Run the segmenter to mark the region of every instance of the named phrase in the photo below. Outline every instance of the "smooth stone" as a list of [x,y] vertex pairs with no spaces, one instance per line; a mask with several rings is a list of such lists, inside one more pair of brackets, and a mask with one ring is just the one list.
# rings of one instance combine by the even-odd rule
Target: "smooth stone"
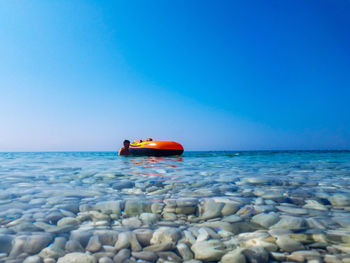
[[275,201],[282,201],[284,198],[284,194],[285,194],[283,190],[277,189],[270,189],[266,190],[264,189],[262,190],[261,188],[256,190],[255,189],[254,194],[257,196],[259,196],[263,198],[264,199],[271,199]]
[[72,225],[75,226],[79,225],[79,221],[75,218],[71,217],[64,217],[57,222],[57,226],[60,227],[68,225]]
[[254,232],[248,233],[243,233],[238,236],[238,238],[240,241],[242,247],[250,248],[251,247],[262,247],[268,251],[277,251],[278,249],[277,245],[274,243],[275,239],[268,234],[269,233],[258,231]]
[[169,221],[173,221],[177,220],[177,215],[174,213],[165,212],[164,214],[163,212],[163,216],[164,220]]
[[201,227],[207,231],[210,237],[210,238],[217,239],[221,239],[221,235],[215,232],[212,228],[206,227]]
[[290,214],[294,214],[301,215],[306,214],[308,213],[307,209],[294,207],[288,206],[276,206],[276,208],[280,211]]
[[181,256],[184,261],[193,259],[193,254],[188,246],[184,243],[180,243],[176,246],[177,250]]
[[102,245],[109,245],[114,246],[117,241],[119,232],[115,230],[96,230],[98,231],[94,231],[94,235],[96,235],[99,237],[99,241],[100,241]]
[[140,216],[141,221],[145,224],[148,225],[152,225],[156,223],[158,219],[158,216],[156,214],[152,213],[142,213]]
[[330,197],[329,198],[330,203],[334,206],[337,207],[343,207],[350,206],[350,195],[348,194],[338,193],[340,194],[335,194]]
[[264,205],[264,199],[260,197],[259,197],[255,199],[254,204],[255,205],[260,205],[258,206],[263,205]]
[[237,212],[240,208],[240,204],[235,203],[231,202],[227,202],[229,203],[225,203],[221,211],[222,216],[228,216],[233,214]]
[[164,243],[172,243],[176,244],[178,240],[179,240],[181,236],[181,232],[179,229],[168,227],[160,227],[154,232],[150,242],[152,245]]
[[203,241],[197,242],[191,246],[191,250],[194,252],[195,258],[195,259],[207,261],[219,261],[221,258],[225,253],[224,244],[217,240],[206,240],[208,241]]
[[56,260],[53,258],[44,258],[43,261],[43,263],[56,263]]
[[12,248],[9,255],[11,257],[16,257],[22,253],[26,240],[27,237],[25,236],[18,236],[14,239]]
[[142,251],[138,252],[132,252],[132,256],[136,258],[136,259],[140,259],[152,262],[155,262],[157,260],[158,256],[155,252],[149,251]]
[[253,216],[251,222],[257,224],[266,228],[268,228],[278,222],[280,218],[279,218],[278,214],[277,214],[273,212],[269,212],[271,213],[263,213]]
[[197,241],[205,241],[205,240],[209,239],[210,235],[207,230],[208,229],[203,228],[199,228],[201,229],[198,229],[198,234],[196,242]]
[[246,205],[244,206],[237,211],[236,215],[238,215],[245,219],[252,217],[256,212],[253,206],[249,205]]
[[42,262],[41,258],[37,255],[33,255],[35,256],[30,256],[26,258],[23,262],[24,263],[40,263]]
[[285,261],[286,257],[287,256],[283,253],[277,252],[270,252],[271,257],[276,260],[279,261]]
[[69,240],[66,244],[65,248],[66,252],[70,253],[75,252],[84,252],[84,249],[78,241],[74,240]]
[[221,263],[246,263],[246,259],[242,252],[243,249],[239,248],[238,248],[234,250],[230,252],[229,252],[222,257],[221,259]]
[[49,223],[52,224],[56,224],[58,220],[59,220],[65,216],[59,211],[55,211],[53,212],[48,215],[47,216],[46,218]]
[[344,228],[349,229],[350,231],[350,215],[347,217],[334,217],[333,220],[334,221]]
[[275,236],[276,240],[276,244],[284,251],[291,252],[304,249],[304,247],[301,242],[295,239],[290,238],[288,235],[281,235],[279,236]]
[[107,215],[114,214],[120,216],[122,212],[121,211],[121,201],[102,201],[104,202],[100,202],[95,205],[94,208],[104,214],[109,214]]
[[114,263],[123,263],[126,259],[130,257],[131,253],[129,249],[121,249],[113,258]]
[[136,217],[130,217],[132,218],[127,218],[122,220],[122,225],[130,228],[137,228],[141,226],[142,224],[142,222]]
[[184,240],[185,242],[190,244],[193,245],[196,241],[196,239],[190,231],[186,230],[182,233],[184,233]]
[[248,262],[253,263],[267,263],[269,260],[269,255],[267,251],[264,248],[260,247],[252,247],[250,248],[244,249],[242,252],[245,256],[246,257]]
[[113,184],[112,188],[116,190],[120,190],[124,189],[133,188],[135,185],[135,183],[131,181],[123,180],[121,180]]
[[140,251],[142,248],[138,241],[136,236],[134,232],[123,232],[119,234],[117,242],[115,244],[115,249],[118,250],[131,247],[131,250],[134,251]]
[[0,235],[0,253],[9,253],[11,251],[12,247],[12,243],[13,237],[8,235]]
[[67,241],[65,237],[56,237],[54,240],[54,241],[52,245],[53,246],[58,247],[56,248],[64,249]]
[[223,230],[228,232],[236,234],[239,233],[238,225],[236,225],[240,223],[232,224],[227,222],[219,221],[215,221],[211,222],[206,222],[201,224],[197,224],[198,227],[208,227],[212,228],[217,232],[220,234]]
[[349,254],[350,254],[350,247],[345,245],[345,244],[343,245],[333,245],[333,249],[334,248],[344,253]]
[[166,206],[166,208],[174,208],[174,210],[177,206],[176,199],[165,199],[164,202]]
[[245,178],[241,178],[241,181],[253,184],[265,184],[269,182],[269,180],[265,178],[257,177],[243,177]]
[[129,248],[130,246],[131,237],[131,233],[129,232],[123,232],[119,234],[117,242],[115,244],[115,249],[118,251],[122,249]]
[[104,257],[108,257],[113,258],[115,254],[114,252],[101,251],[99,252],[93,254],[93,255],[97,260],[97,261],[102,258]]
[[101,257],[98,262],[99,263],[113,263],[113,260],[109,257]]
[[281,216],[281,219],[275,224],[270,227],[273,229],[277,229],[281,228],[288,229],[301,229],[305,227],[306,225],[306,221],[304,218],[291,216]]
[[22,258],[10,259],[6,260],[6,262],[4,263],[23,263],[23,257],[27,256],[25,255],[24,254]]
[[320,253],[314,250],[304,250],[302,251],[296,251],[291,254],[292,255],[287,256],[287,259],[292,261],[303,262],[316,259],[320,259],[321,257]]
[[43,258],[59,258],[65,255],[65,251],[62,249],[53,245],[51,245],[48,247],[43,249],[39,254],[40,257]]
[[64,250],[65,248],[66,243],[66,239],[63,237],[56,237],[54,241],[50,246],[43,249],[39,254],[40,257],[43,258],[59,258],[65,255],[66,254]]
[[326,254],[324,257],[324,262],[329,263],[342,263],[341,259],[336,255],[332,255]]
[[199,203],[201,204],[200,217],[201,219],[206,220],[219,217],[221,216],[221,211],[225,204],[223,203],[216,203],[213,199],[207,198],[205,199],[204,199]]
[[149,229],[137,229],[133,231],[135,234],[139,243],[143,246],[148,246],[150,245],[150,241],[153,235],[153,231]]
[[306,220],[309,227],[309,228],[316,229],[324,229],[327,227],[320,222],[320,221],[315,218],[307,218]]
[[116,251],[114,246],[106,245],[105,245],[102,247],[103,251],[108,252],[115,253]]
[[78,241],[83,247],[87,247],[85,246],[88,244],[89,240],[92,235],[92,233],[88,231],[80,230],[75,230],[70,232],[70,239]]
[[151,212],[151,204],[149,203],[147,203],[141,200],[126,200],[125,204],[125,208],[124,211],[126,215],[131,216],[139,215],[145,212]]
[[188,206],[192,207],[193,206],[197,206],[198,202],[198,199],[194,198],[178,198],[180,199],[176,199],[176,204],[178,207],[181,206],[188,207]]
[[222,221],[232,223],[234,223],[242,221],[242,218],[240,216],[234,215],[229,215],[231,216],[227,216],[223,218],[222,217]]
[[[59,205],[60,208],[68,211],[75,214],[79,212],[79,202],[75,201],[71,202],[63,204],[64,205]],[[75,192],[74,194],[76,194]]]
[[165,207],[164,203],[152,203],[151,208],[151,212],[157,214],[161,214],[163,211],[164,205]]
[[39,252],[44,248],[51,243],[53,239],[52,235],[48,234],[34,234],[36,235],[29,236],[27,239],[23,248],[23,251],[28,253],[30,254],[34,254]]
[[321,210],[325,211],[329,209],[328,208],[322,204],[315,200],[307,199],[309,200],[305,200],[306,204],[302,207],[304,208],[311,209]]
[[133,232],[131,232],[131,236],[130,241],[131,250],[134,252],[137,252],[142,250],[142,247],[139,243],[137,239],[136,234]]
[[75,218],[76,215],[72,212],[62,209],[58,210],[66,217],[68,217]]
[[88,213],[90,217],[93,221],[109,221],[110,219],[111,218],[107,215],[96,211],[89,211]]
[[270,205],[275,206],[276,204],[276,202],[272,200],[266,200],[265,198],[264,202],[266,205]]
[[88,244],[87,245],[86,250],[92,252],[92,253],[96,252],[101,249],[102,245],[100,241],[98,236],[97,235],[93,235],[89,240]]
[[12,229],[16,232],[37,232],[42,230],[42,229],[36,226],[31,222],[27,222],[25,221],[15,225]]
[[48,224],[41,222],[35,222],[34,225],[39,228],[40,228],[49,233],[62,233],[69,232],[78,227],[76,226],[78,225],[69,225],[57,226]]
[[96,209],[94,207],[94,205],[90,204],[81,204],[79,207],[79,211],[82,212],[87,212],[91,210],[92,210]]
[[160,257],[158,258],[165,260],[163,261],[172,262],[180,262],[178,263],[182,262],[182,259],[177,255],[173,252],[169,251],[162,251],[164,252],[159,252],[156,254]]
[[276,210],[275,207],[276,206],[268,205],[254,205],[253,208],[255,211],[254,210],[254,215],[262,213],[272,212]]
[[181,207],[176,207],[175,209],[175,213],[177,214],[181,214],[186,215],[195,214],[196,210],[196,209],[195,205],[194,207],[188,206],[179,206]]
[[175,247],[175,244],[172,242],[163,242],[165,243],[156,244],[148,246],[143,249],[145,251],[150,251],[157,252],[171,250]]
[[74,253],[70,253],[58,259],[57,263],[97,263],[96,258],[90,255],[82,253],[78,253],[76,252]]

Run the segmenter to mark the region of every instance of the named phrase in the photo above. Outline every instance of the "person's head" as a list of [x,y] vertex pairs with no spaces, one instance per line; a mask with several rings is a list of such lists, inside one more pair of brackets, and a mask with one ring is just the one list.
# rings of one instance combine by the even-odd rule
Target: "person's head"
[[129,148],[130,145],[130,141],[128,140],[124,140],[123,144],[125,148]]
[[151,138],[149,138],[145,141],[153,141],[153,139]]

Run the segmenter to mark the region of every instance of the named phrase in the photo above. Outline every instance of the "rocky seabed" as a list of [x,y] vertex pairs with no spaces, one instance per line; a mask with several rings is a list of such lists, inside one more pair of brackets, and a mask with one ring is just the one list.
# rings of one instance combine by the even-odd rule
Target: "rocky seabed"
[[[261,188],[257,187],[261,182],[256,178],[247,181],[253,186],[249,189],[238,188],[222,196],[191,197],[151,194],[153,192],[167,190],[158,188],[145,192],[143,197],[131,198],[132,194],[139,195],[140,190],[132,184],[124,189],[130,196],[121,199],[95,202],[91,196],[77,197],[78,193],[57,197],[37,197],[30,200],[31,205],[39,204],[47,209],[42,213],[38,208],[27,209],[25,213],[18,208],[9,209],[0,216],[0,262],[13,263],[98,263],[155,262],[160,263],[181,262],[194,263],[207,262],[238,263],[251,262],[322,262],[331,263],[350,262],[350,192],[312,194],[313,199],[297,194],[291,195],[279,188],[265,186]],[[6,196],[2,195],[1,203],[6,203]]]

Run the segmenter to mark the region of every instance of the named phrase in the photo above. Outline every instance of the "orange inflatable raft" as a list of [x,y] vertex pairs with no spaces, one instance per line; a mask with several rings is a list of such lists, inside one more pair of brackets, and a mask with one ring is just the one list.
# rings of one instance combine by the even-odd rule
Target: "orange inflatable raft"
[[134,142],[130,144],[129,150],[131,155],[146,156],[165,156],[180,155],[183,153],[184,149],[182,145],[176,142],[170,141],[134,141]]

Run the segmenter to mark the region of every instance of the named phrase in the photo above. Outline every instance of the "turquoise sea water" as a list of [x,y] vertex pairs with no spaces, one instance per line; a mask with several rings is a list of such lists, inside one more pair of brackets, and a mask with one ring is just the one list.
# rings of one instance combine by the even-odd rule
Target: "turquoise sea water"
[[[13,259],[22,260],[30,256],[37,255],[58,237],[64,237],[66,241],[74,240],[74,234],[80,230],[93,234],[95,230],[125,231],[148,228],[153,231],[162,226],[176,227],[183,231],[187,228],[208,222],[223,221],[229,216],[235,215],[238,222],[227,221],[233,225],[239,222],[245,226],[232,232],[231,239],[242,233],[273,229],[285,228],[295,234],[303,233],[323,236],[318,240],[300,240],[304,250],[314,249],[309,244],[319,243],[318,251],[323,258],[326,254],[338,255],[342,259],[350,250],[350,152],[345,151],[333,152],[292,152],[186,152],[182,157],[118,157],[116,153],[106,152],[12,153],[0,153],[0,262],[6,262]],[[16,248],[16,242],[24,238],[28,242],[30,236],[44,233],[49,235],[48,240],[40,249],[33,250]],[[271,213],[275,217],[270,225],[261,226],[254,216]],[[302,219],[290,227],[283,225],[282,221],[285,217],[289,219],[297,218]],[[152,213],[157,216],[151,223],[142,219],[141,213]],[[238,207],[225,215],[222,209],[228,202]],[[109,202],[118,202],[119,209],[108,211]],[[176,200],[190,200],[185,210]],[[57,223],[63,218],[73,219],[70,223]],[[136,221],[135,225],[130,225],[125,220],[131,218]],[[181,258],[181,253],[175,249],[170,250]],[[207,207],[206,201],[214,200],[214,204]],[[83,242],[81,245],[84,253],[87,245]],[[278,244],[278,252],[286,253]],[[97,211],[103,215],[94,214],[90,211]],[[175,200],[175,206],[168,200]],[[269,254],[269,260],[276,260]],[[66,248],[65,254],[72,251]],[[154,209],[159,204],[160,210]],[[220,209],[216,204],[222,204]]]

